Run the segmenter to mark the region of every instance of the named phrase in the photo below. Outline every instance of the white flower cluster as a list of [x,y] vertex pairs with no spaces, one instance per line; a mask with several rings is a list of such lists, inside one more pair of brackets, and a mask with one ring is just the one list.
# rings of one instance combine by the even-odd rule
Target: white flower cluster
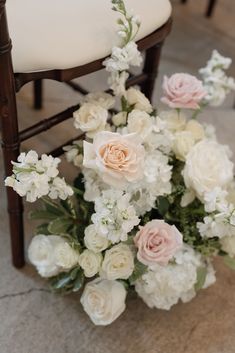
[[224,57],[217,52],[219,51],[214,50],[211,59],[207,62],[207,66],[199,70],[199,71],[202,76],[204,84],[204,88],[206,89],[207,93],[206,97],[204,98],[204,102],[212,106],[217,106],[221,105],[224,101],[227,95],[230,91],[235,90],[235,81],[232,77],[228,77],[225,72],[231,65],[232,59]]
[[141,278],[136,281],[135,288],[138,294],[149,307],[168,310],[181,299],[184,303],[190,301],[196,294],[195,288],[194,288],[197,281],[197,270],[202,266],[207,266],[207,276],[205,281],[204,288],[214,283],[215,279],[214,271],[211,265],[207,265],[203,263],[200,255],[196,253],[193,249],[185,245],[183,249],[176,254],[174,263],[165,266],[155,265],[148,269],[148,270]]
[[131,195],[122,191],[116,190],[112,190],[103,191],[101,197],[96,198],[95,203],[95,213],[91,216],[92,221],[97,228],[100,234],[101,235],[109,240],[113,243],[127,240],[128,234],[135,226],[139,224],[139,219],[136,214],[135,209],[130,203],[130,199]]
[[83,161],[82,147],[83,143],[81,140],[76,140],[75,142],[74,140],[72,145],[64,146],[63,149],[65,152],[65,156],[67,161],[73,163],[75,167],[81,168]]
[[5,185],[14,189],[21,197],[26,196],[26,200],[29,202],[35,202],[37,199],[47,195],[53,199],[58,198],[65,199],[73,194],[73,191],[71,187],[67,185],[63,178],[57,176],[59,172],[57,167],[60,162],[60,158],[53,158],[52,156],[43,154],[40,159],[35,151],[32,150],[27,153],[21,153],[17,160],[19,162],[12,162],[13,166],[13,175],[6,178],[5,181]]

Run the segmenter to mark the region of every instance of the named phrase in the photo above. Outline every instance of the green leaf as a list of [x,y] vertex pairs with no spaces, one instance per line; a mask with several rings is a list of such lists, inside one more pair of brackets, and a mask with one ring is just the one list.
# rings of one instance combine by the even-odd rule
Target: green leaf
[[63,217],[59,218],[58,218],[50,222],[48,226],[48,229],[51,234],[66,234],[67,231],[70,226],[74,224],[73,223],[71,219]]
[[73,292],[76,292],[80,290],[83,285],[84,281],[84,272],[83,274],[82,270],[80,270],[76,279],[73,286]]
[[53,279],[51,283],[52,288],[55,289],[61,289],[67,286],[71,280],[70,274],[68,273],[67,273],[63,275]]
[[158,210],[161,216],[166,216],[164,215],[168,212],[170,205],[170,204],[167,198],[163,197],[164,196],[159,196],[157,200],[158,208]]
[[206,267],[199,267],[197,271],[197,281],[194,287],[196,291],[200,290],[203,286],[205,282],[207,273],[207,271]]
[[59,216],[46,210],[34,210],[36,211],[31,211],[29,214],[29,218],[32,220],[39,220],[41,219],[50,220],[54,219],[58,217]]
[[140,277],[146,272],[147,268],[147,266],[141,263],[136,259],[135,262],[135,267],[133,272],[129,279],[130,283],[131,284],[132,284]]
[[58,216],[62,216],[64,214],[60,207],[58,206],[60,205],[58,205],[46,198],[43,198],[43,203],[44,201],[46,210],[52,214],[54,214]]
[[36,227],[35,233],[36,235],[39,234],[48,235],[52,234],[48,231],[48,223],[44,223],[39,225]]
[[75,279],[77,276],[80,269],[81,268],[77,267],[75,268],[70,272],[70,276],[71,280],[75,280]]
[[227,255],[227,256],[224,257],[224,262],[226,265],[227,266],[233,270],[235,270],[235,258],[233,258]]

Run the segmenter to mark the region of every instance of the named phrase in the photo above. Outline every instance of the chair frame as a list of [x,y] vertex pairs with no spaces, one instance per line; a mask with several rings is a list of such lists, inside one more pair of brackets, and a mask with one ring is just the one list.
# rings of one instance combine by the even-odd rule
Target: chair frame
[[[0,0],[0,108],[0,114],[2,133],[2,146],[5,170],[5,176],[12,175],[12,166],[11,161],[16,160],[20,152],[20,146],[22,142],[58,124],[71,117],[74,111],[79,108],[79,104],[71,107],[49,118],[43,120],[19,132],[18,125],[16,101],[16,94],[23,85],[31,81],[38,82],[35,86],[35,92],[38,98],[34,105],[40,108],[41,97],[40,96],[41,89],[40,84],[40,80],[45,79],[50,79],[62,82],[65,82],[75,89],[82,93],[88,93],[83,88],[71,81],[73,79],[102,69],[103,58],[84,65],[69,69],[61,70],[52,70],[28,73],[18,73],[14,74],[12,65],[11,50],[12,46],[8,30],[6,11],[5,6],[6,0]],[[158,70],[162,45],[164,41],[171,29],[172,19],[170,18],[163,26],[137,43],[139,50],[146,51],[146,56],[142,74],[135,76],[131,76],[127,82],[127,86],[138,84],[149,99],[151,99]],[[23,267],[25,262],[24,255],[24,236],[23,213],[23,205],[22,198],[17,195],[11,188],[7,188],[7,196],[11,243],[13,265],[17,268]],[[63,154],[63,146],[71,143],[74,139],[67,142],[50,152],[54,157]],[[84,137],[81,134],[76,139]]]

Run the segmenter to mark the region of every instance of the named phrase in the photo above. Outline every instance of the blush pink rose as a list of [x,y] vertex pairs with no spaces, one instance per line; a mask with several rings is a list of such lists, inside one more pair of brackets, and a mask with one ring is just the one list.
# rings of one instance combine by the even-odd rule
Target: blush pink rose
[[144,226],[142,228],[141,226],[139,231],[136,235],[134,239],[135,244],[138,249],[137,255],[137,259],[142,263],[148,266],[158,264],[163,265],[167,265],[170,259],[172,259],[173,255],[179,250],[183,243],[183,239],[182,235],[175,226],[172,226],[166,223],[162,220],[153,220],[149,222]]
[[90,168],[96,170],[105,183],[106,183],[117,188],[122,188],[129,182],[137,181],[143,177],[143,167],[145,154],[145,150],[141,143],[140,137],[136,134],[121,135],[117,133],[104,131],[96,134],[92,144],[84,141],[84,155],[83,164],[86,168]]
[[202,82],[195,77],[191,75],[182,73],[176,73],[170,77],[164,76],[163,85],[163,91],[164,95],[160,100],[167,105],[172,108],[178,108],[199,109],[199,103],[206,94],[206,92],[203,86]]

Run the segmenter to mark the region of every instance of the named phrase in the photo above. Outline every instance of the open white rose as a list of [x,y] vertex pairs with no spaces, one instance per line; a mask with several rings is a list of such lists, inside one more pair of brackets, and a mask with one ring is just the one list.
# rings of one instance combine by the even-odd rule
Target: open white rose
[[143,177],[143,167],[145,154],[145,150],[141,143],[140,137],[136,134],[121,135],[121,134],[104,131],[97,133],[92,144],[84,141],[84,158],[83,163],[84,167],[93,169],[97,171],[105,183],[116,188],[122,188],[129,183],[139,180]]
[[77,265],[78,265],[79,259],[79,253],[70,246],[67,241],[62,238],[63,242],[61,242],[55,246],[54,251],[54,256],[56,265],[60,267],[61,269],[65,271],[70,269]]
[[88,137],[93,138],[96,133],[105,129],[106,124],[108,116],[108,111],[104,108],[96,104],[91,103],[87,102],[89,103],[84,103],[81,107],[81,108],[76,111],[75,111],[73,115],[75,119],[74,124],[75,128],[79,129],[85,132]]
[[95,325],[100,325],[105,326],[110,324],[118,318],[122,314],[125,309],[126,291],[124,287],[120,282],[106,280],[98,278],[86,284],[86,285],[81,298],[81,303],[85,311],[89,316],[92,321]]
[[87,227],[86,226],[85,233],[84,242],[86,247],[96,253],[99,253],[106,249],[109,245],[110,243],[108,239],[104,237],[99,235],[97,232],[97,227],[93,224],[92,224]]
[[219,144],[215,141],[209,140],[203,140],[193,146],[187,156],[185,166],[183,173],[184,180],[187,188],[192,189],[195,191],[198,197],[203,199],[204,194],[211,191],[216,187],[226,187],[233,179],[233,163],[229,160],[227,147]]
[[49,236],[41,235],[37,235],[32,238],[31,242],[28,249],[28,257],[30,261],[36,268],[39,273],[42,277],[49,277],[57,275],[60,271],[60,267],[55,263],[54,253],[54,249],[56,245],[60,244],[64,241],[61,237],[54,235]]
[[128,89],[126,93],[126,98],[129,104],[129,105],[133,105],[135,109],[136,109],[147,112],[147,113],[151,113],[153,110],[152,106],[150,102],[140,90],[132,87]]
[[120,279],[128,279],[132,273],[134,269],[134,258],[131,250],[128,245],[121,243],[117,245],[106,251],[103,263],[102,262],[102,267],[100,271],[100,276],[107,279],[111,280]]
[[134,109],[128,116],[128,131],[131,133],[138,133],[141,137],[144,140],[151,132],[153,127],[153,123],[152,119],[149,114],[143,111],[136,109]]
[[184,161],[187,155],[191,149],[194,145],[195,144],[195,140],[192,133],[189,131],[180,131],[182,132],[177,132],[174,137],[173,148],[173,150],[176,156],[176,158],[182,161]]
[[83,251],[79,258],[79,263],[81,267],[84,271],[85,276],[89,278],[94,276],[100,269],[101,264],[102,260],[102,256],[100,253],[96,253],[88,249],[87,249]]

